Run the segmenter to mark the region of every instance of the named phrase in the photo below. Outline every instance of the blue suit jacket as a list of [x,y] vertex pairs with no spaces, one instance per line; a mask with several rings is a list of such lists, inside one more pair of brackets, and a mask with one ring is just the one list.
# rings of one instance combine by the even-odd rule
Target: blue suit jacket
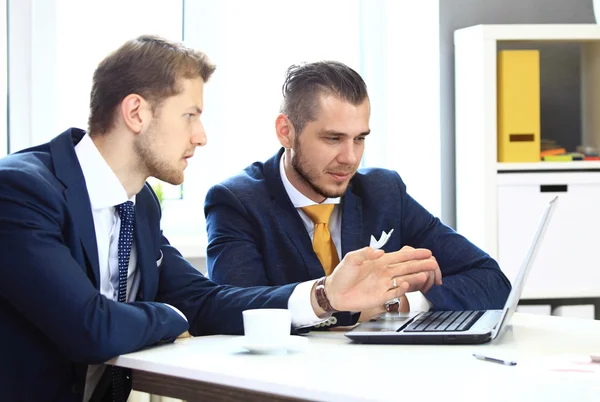
[[[26,401],[81,400],[87,364],[100,363],[120,354],[131,352],[146,346],[172,341],[188,328],[188,324],[174,311],[160,302],[171,304],[183,312],[189,321],[189,331],[194,335],[222,333],[243,334],[242,313],[243,309],[267,307],[287,309],[287,301],[295,285],[273,288],[238,289],[226,286],[218,286],[204,277],[175,250],[162,235],[159,225],[161,207],[148,185],[136,196],[135,237],[141,281],[136,303],[112,302],[100,294],[98,254],[90,203],[83,175],[73,148],[85,132],[72,128],[46,144],[0,159],[0,253],[2,260],[0,268],[0,401]],[[156,265],[162,253],[162,264]]]
[[[279,285],[319,278],[325,273],[312,247],[311,240],[299,215],[288,197],[280,177],[279,164],[283,149],[265,163],[254,163],[239,174],[211,188],[208,193],[205,206],[209,243],[207,252],[209,277],[215,282],[240,286]],[[492,258],[432,215],[407,194],[405,185],[396,172],[382,169],[363,169],[355,175],[342,199],[342,226],[341,233],[342,255],[369,245],[371,234],[378,239],[383,231],[395,230],[383,249],[387,252],[396,251],[406,245],[430,249],[437,260],[443,275],[443,285],[431,287],[426,296],[436,310],[450,310],[502,308],[510,291],[510,283]]]

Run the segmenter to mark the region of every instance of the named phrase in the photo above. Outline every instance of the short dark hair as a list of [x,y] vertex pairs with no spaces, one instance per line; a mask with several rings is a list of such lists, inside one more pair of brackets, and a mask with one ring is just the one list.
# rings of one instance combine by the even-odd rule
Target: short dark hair
[[333,61],[318,61],[320,62],[307,63],[291,66],[287,69],[285,81],[282,87],[283,99],[280,112],[287,115],[298,134],[302,131],[307,123],[317,119],[319,96],[324,94],[335,96],[354,105],[360,105],[368,96],[366,85],[361,76],[354,70],[341,62]]
[[144,35],[128,41],[105,58],[98,66],[93,75],[93,82],[90,98],[90,113],[88,123],[88,132],[92,135],[103,134],[107,132],[113,127],[116,107],[130,94],[138,94],[149,101],[154,112],[166,98],[178,94],[182,90],[179,86],[181,78],[202,78],[206,83],[216,68],[203,52],[188,48],[179,43],[170,41],[157,36]]

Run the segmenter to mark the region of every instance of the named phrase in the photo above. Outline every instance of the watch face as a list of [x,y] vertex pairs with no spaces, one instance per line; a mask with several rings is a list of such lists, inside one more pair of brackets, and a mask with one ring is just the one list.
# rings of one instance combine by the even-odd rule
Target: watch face
[[398,298],[395,298],[385,303],[384,306],[385,310],[389,313],[394,313],[399,311],[400,306],[400,302]]

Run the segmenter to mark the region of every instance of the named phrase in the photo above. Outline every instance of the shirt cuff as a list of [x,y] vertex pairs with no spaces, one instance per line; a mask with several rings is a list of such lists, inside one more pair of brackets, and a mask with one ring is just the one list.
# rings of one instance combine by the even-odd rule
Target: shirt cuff
[[409,302],[410,307],[410,311],[429,311],[434,305],[428,300],[426,298],[419,290],[414,292],[406,293],[405,295]]
[[292,324],[295,328],[309,327],[327,320],[332,314],[328,314],[321,318],[316,315],[313,309],[311,301],[311,294],[313,286],[316,280],[304,282],[297,285],[291,295],[288,301],[288,310],[291,312]]
[[188,321],[184,314],[179,310],[173,306],[169,304],[164,303],[164,304],[172,309],[182,317],[187,323]]

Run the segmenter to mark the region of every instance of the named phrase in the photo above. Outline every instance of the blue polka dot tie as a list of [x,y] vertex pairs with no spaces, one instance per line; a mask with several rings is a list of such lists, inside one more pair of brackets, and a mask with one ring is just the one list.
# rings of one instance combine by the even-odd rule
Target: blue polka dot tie
[[[119,271],[118,292],[118,302],[126,302],[128,269],[131,251],[134,240],[134,215],[135,209],[132,200],[115,206],[121,220],[118,244],[118,267]],[[125,370],[120,367],[113,367],[112,377],[113,387],[113,401],[118,402],[125,402]]]
[[118,299],[119,302],[126,302],[127,281],[128,269],[131,251],[134,238],[134,205],[132,201],[127,201],[127,202],[117,205],[116,208],[121,221],[118,243],[118,266],[119,270]]

